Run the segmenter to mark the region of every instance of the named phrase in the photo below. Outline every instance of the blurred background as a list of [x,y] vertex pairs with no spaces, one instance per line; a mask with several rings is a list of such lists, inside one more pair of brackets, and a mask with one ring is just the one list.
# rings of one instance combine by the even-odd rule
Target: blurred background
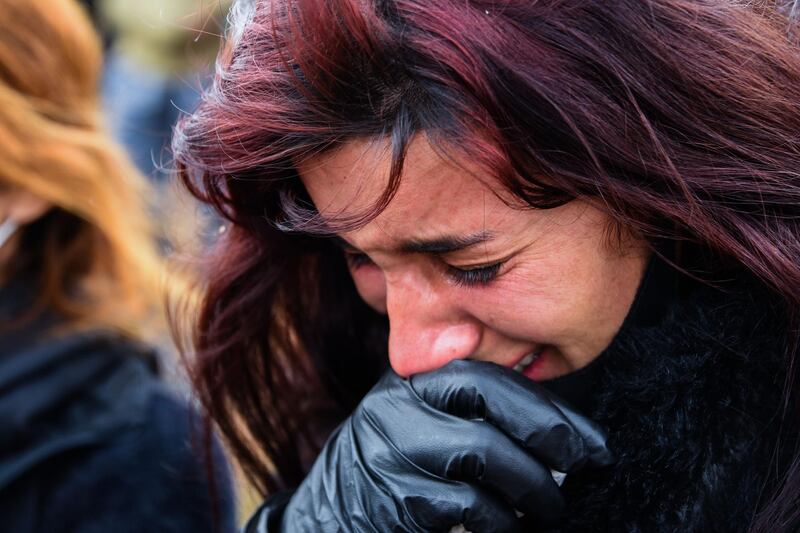
[[208,213],[200,212],[184,191],[171,178],[171,156],[169,149],[172,128],[181,113],[192,113],[204,86],[211,82],[214,63],[231,0],[95,0],[83,2],[91,14],[97,30],[102,36],[105,52],[102,88],[103,109],[108,128],[114,137],[124,146],[135,165],[150,181],[155,191],[150,203],[156,217],[164,254],[195,249],[208,239],[203,232],[209,229]]

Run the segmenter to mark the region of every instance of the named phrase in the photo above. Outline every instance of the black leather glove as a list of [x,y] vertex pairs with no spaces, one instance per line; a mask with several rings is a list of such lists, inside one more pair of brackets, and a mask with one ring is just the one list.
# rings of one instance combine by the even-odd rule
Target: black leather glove
[[[458,360],[435,371],[403,379],[391,371],[380,380],[351,415],[332,435],[304,481],[293,495],[282,495],[266,505],[247,525],[246,533],[415,532],[447,531],[458,525],[478,533],[529,531],[522,523],[545,527],[555,524],[565,505],[550,470],[569,473],[584,467],[605,466],[613,462],[603,431],[534,382],[512,370],[492,363]],[[520,520],[515,510],[526,516]]]

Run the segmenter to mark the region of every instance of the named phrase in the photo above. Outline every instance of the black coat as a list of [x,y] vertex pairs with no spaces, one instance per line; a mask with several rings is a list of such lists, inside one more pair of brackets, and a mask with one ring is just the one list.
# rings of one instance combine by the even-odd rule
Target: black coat
[[[214,532],[226,533],[234,530],[233,496],[228,469],[217,443],[214,447],[214,482],[208,477],[202,451],[202,421],[194,411],[171,395],[154,375],[152,358],[136,344],[100,331],[54,336],[55,320],[43,319],[27,327],[0,335],[0,531],[9,533]],[[7,301],[12,297],[7,289],[0,300],[0,317],[5,323],[13,314]]]
[[[569,505],[562,531],[699,532],[746,532],[762,494],[768,495],[776,481],[767,475],[777,440],[778,425],[786,367],[787,321],[779,299],[739,271],[718,271],[714,288],[677,274],[660,261],[652,261],[627,320],[607,350],[586,369],[570,379],[593,384],[577,402],[589,416],[609,429],[609,444],[619,462],[605,471],[586,472],[568,476],[563,488]],[[778,456],[778,471],[786,472],[787,453],[794,443],[787,441]],[[566,380],[553,388],[574,389]]]

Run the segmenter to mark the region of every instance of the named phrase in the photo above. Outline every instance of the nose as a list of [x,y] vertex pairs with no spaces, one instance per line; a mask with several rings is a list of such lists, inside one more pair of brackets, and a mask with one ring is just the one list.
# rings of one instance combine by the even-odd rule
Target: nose
[[401,279],[387,280],[387,312],[390,323],[389,354],[391,365],[395,372],[404,377],[436,369],[455,359],[465,359],[476,351],[481,341],[482,330],[478,322],[465,313],[448,297],[446,289],[440,289],[426,282],[418,276],[408,275]]

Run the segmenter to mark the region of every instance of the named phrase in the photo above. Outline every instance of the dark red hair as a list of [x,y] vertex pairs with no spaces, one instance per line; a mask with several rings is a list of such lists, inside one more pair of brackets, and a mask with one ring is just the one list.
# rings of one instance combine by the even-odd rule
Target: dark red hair
[[[314,234],[322,229],[293,165],[300,158],[320,154],[354,138],[389,137],[393,163],[390,189],[370,213],[342,225],[358,224],[382,208],[396,189],[410,137],[421,132],[445,153],[467,157],[481,165],[498,184],[535,208],[549,208],[579,197],[592,200],[621,225],[652,241],[675,240],[713,251],[751,272],[784,301],[794,325],[800,315],[800,51],[787,20],[771,3],[704,0],[265,0],[238,2],[227,47],[220,57],[216,82],[197,111],[183,120],[176,132],[174,150],[183,179],[199,198],[213,204],[233,223],[210,257],[208,287],[196,331],[196,382],[204,402],[259,487],[266,492],[299,482],[303,475],[301,451],[315,446],[311,428],[325,428],[350,412],[386,364],[386,319],[369,310],[358,298],[340,253]],[[799,520],[800,464],[797,456],[780,489],[763,507],[751,530],[773,531]],[[796,368],[797,327],[787,333],[786,422],[797,429],[797,406],[789,403],[799,383]]]

